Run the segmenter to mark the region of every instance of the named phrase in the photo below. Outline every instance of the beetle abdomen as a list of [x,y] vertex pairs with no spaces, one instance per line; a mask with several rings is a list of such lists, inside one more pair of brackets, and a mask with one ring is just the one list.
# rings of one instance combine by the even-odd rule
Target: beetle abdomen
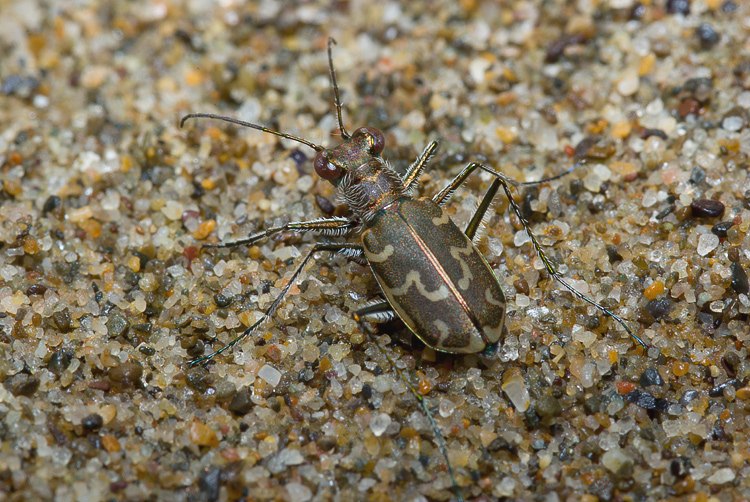
[[373,272],[390,303],[409,328],[428,345],[438,350],[460,353],[480,352],[496,344],[502,336],[506,302],[501,286],[488,264],[467,236],[455,225],[442,208],[429,199],[401,198],[374,216],[362,235],[362,243]]

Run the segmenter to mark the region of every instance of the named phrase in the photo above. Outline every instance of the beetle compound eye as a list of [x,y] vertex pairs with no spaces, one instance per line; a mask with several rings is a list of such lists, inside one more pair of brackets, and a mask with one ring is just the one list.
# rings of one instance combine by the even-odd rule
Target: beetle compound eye
[[342,174],[341,169],[329,162],[327,152],[324,151],[317,154],[314,160],[314,167],[317,174],[322,178],[329,181],[334,181],[339,179]]
[[359,134],[363,134],[367,136],[370,143],[370,153],[377,155],[383,151],[385,145],[385,141],[383,133],[377,129],[372,127],[361,127],[355,131],[355,135]]

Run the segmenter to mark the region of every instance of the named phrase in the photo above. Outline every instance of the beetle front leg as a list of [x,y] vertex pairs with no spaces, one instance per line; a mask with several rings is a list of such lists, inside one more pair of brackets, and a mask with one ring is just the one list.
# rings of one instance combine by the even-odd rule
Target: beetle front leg
[[202,363],[211,359],[236,345],[251,334],[272,315],[279,306],[307,264],[316,252],[323,251],[337,252],[346,255],[348,250],[353,250],[353,254],[356,255],[358,247],[361,251],[361,246],[350,243],[316,243],[310,251],[306,255],[289,280],[267,310],[264,313],[261,318],[249,327],[241,334],[232,340],[226,345],[220,349],[215,351],[208,355],[196,359],[190,362],[190,367]]
[[513,187],[533,186],[556,180],[565,176],[583,163],[583,161],[576,164],[564,172],[542,180],[531,182],[519,182],[508,176],[494,169],[475,162],[469,164],[444,188],[431,199],[440,206],[444,206],[450,198],[455,192],[475,170],[479,169],[488,173],[499,179],[503,180],[505,184],[515,186]]
[[289,222],[252,235],[246,238],[235,241],[216,244],[205,244],[200,248],[226,248],[235,247],[241,245],[250,245],[284,231],[293,231],[301,233],[308,232],[316,232],[322,235],[331,237],[345,235],[357,226],[357,222],[346,218],[338,217],[332,218],[324,218],[302,222]]
[[403,178],[403,185],[406,193],[410,193],[415,187],[418,182],[418,179],[424,169],[427,162],[431,159],[438,147],[439,143],[437,140],[431,142],[425,149],[421,155],[409,167]]

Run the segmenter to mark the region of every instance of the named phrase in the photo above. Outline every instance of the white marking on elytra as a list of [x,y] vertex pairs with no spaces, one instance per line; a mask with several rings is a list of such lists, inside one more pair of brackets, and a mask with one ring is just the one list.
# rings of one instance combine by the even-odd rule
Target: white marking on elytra
[[462,277],[456,281],[457,286],[463,290],[467,290],[470,287],[471,281],[474,277],[469,266],[461,256],[462,255],[469,256],[474,250],[474,249],[469,240],[466,246],[462,247],[455,246],[451,246],[449,251],[451,255],[459,264],[462,270]]
[[439,332],[441,339],[448,337],[452,333],[450,328],[444,321],[437,319],[433,321],[434,328]]
[[432,291],[428,291],[424,284],[422,283],[420,274],[418,271],[412,270],[406,275],[403,286],[396,288],[391,288],[391,294],[395,296],[402,296],[407,294],[410,287],[414,285],[420,294],[428,300],[435,302],[443,300],[450,296],[450,292],[449,288],[443,285]]
[[375,262],[380,263],[385,261],[389,258],[394,254],[394,247],[389,244],[383,247],[383,251],[379,253],[374,253],[370,250],[368,250],[367,257],[370,262]]
[[493,305],[504,308],[505,306],[505,302],[501,300],[499,301],[495,299],[490,288],[489,287],[485,289],[485,297],[486,301],[492,305]]
[[449,216],[448,215],[445,211],[441,211],[441,215],[439,217],[435,217],[431,220],[434,225],[439,226],[450,222],[451,221]]

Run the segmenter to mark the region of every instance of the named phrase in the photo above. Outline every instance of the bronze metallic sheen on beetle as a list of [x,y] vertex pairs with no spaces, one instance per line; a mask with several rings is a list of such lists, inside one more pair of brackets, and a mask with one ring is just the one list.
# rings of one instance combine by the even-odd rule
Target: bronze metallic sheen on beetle
[[[340,101],[331,54],[332,39],[328,39],[328,58],[338,122],[343,142],[330,150],[302,138],[275,131],[259,125],[212,114],[189,114],[182,119],[181,125],[189,118],[212,118],[231,122],[302,143],[317,151],[313,164],[317,174],[337,187],[340,197],[354,214],[353,218],[334,217],[288,223],[267,229],[240,240],[203,247],[230,247],[253,244],[281,232],[310,232],[329,237],[340,237],[360,233],[361,242],[316,242],[304,257],[289,280],[260,319],[223,347],[208,355],[194,360],[192,364],[202,363],[232,347],[248,336],[273,314],[315,253],[321,251],[336,252],[370,267],[386,298],[371,302],[354,313],[356,320],[386,321],[398,316],[425,344],[439,351],[455,353],[492,353],[503,337],[506,301],[501,285],[487,262],[474,245],[473,240],[498,190],[502,187],[511,207],[522,223],[534,248],[549,274],[571,293],[612,317],[635,339],[646,346],[617,315],[579,292],[558,274],[532,233],[510,191],[510,186],[533,185],[560,178],[570,171],[539,182],[519,183],[480,163],[470,163],[444,188],[432,197],[415,199],[411,195],[425,166],[437,149],[438,141],[432,141],[401,177],[381,156],[385,146],[384,134],[372,127],[361,127],[349,135],[342,122]],[[494,179],[464,231],[460,230],[442,208],[472,172],[481,170],[493,175]],[[393,366],[423,407],[438,437],[458,499],[462,500],[442,437],[422,397]]]

